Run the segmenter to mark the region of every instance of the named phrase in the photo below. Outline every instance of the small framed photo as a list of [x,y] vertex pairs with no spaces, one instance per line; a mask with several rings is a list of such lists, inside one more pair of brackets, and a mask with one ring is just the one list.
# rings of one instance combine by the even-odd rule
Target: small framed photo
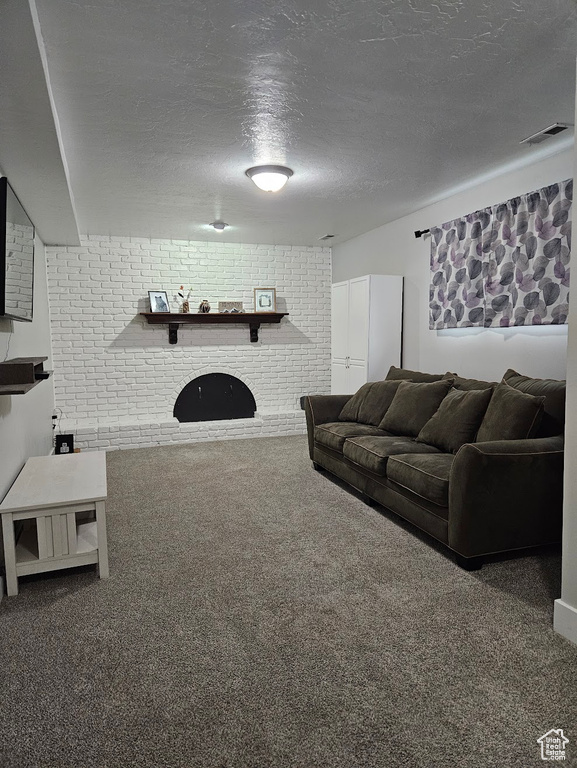
[[256,313],[270,312],[272,313],[276,312],[276,288],[254,288],[254,304]]
[[150,309],[151,313],[166,313],[170,312],[169,302],[166,291],[148,291],[150,303]]

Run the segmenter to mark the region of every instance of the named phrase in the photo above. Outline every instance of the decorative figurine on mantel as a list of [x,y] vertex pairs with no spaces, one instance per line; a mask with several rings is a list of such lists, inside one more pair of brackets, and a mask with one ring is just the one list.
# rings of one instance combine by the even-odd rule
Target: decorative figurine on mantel
[[211,309],[209,302],[207,300],[203,300],[200,304],[198,310],[199,313],[209,313]]
[[192,286],[188,291],[185,298],[184,291],[184,287],[181,285],[176,297],[178,302],[178,298],[182,299],[181,312],[184,313],[189,313],[190,309],[189,300],[192,290]]

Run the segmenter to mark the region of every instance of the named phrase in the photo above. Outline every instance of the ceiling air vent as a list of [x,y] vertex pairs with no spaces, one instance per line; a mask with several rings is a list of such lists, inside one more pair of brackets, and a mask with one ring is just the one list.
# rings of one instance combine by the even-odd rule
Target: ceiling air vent
[[520,144],[526,144],[531,145],[538,144],[568,129],[572,124],[560,123],[556,123],[520,141]]
[[333,234],[327,234],[319,238],[319,241],[325,241],[333,238],[336,236]]

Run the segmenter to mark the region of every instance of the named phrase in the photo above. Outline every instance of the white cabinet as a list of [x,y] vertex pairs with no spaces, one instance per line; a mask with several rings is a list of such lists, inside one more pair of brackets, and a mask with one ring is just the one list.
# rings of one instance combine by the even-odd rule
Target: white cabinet
[[401,352],[403,278],[399,276],[368,275],[332,285],[331,329],[332,336],[331,359],[331,390],[333,394],[352,394],[365,382],[383,379],[391,365],[400,366]]

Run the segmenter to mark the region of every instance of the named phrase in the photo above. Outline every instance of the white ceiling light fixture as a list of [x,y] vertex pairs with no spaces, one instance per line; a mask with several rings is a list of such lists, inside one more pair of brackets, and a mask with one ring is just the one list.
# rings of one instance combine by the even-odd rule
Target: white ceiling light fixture
[[275,192],[279,191],[284,187],[288,180],[293,175],[293,171],[287,167],[274,165],[262,165],[249,168],[245,173],[255,184],[260,189],[267,192]]
[[211,223],[209,226],[211,226],[216,230],[214,231],[220,232],[224,231],[225,228],[229,226],[228,224],[222,221],[218,220]]

